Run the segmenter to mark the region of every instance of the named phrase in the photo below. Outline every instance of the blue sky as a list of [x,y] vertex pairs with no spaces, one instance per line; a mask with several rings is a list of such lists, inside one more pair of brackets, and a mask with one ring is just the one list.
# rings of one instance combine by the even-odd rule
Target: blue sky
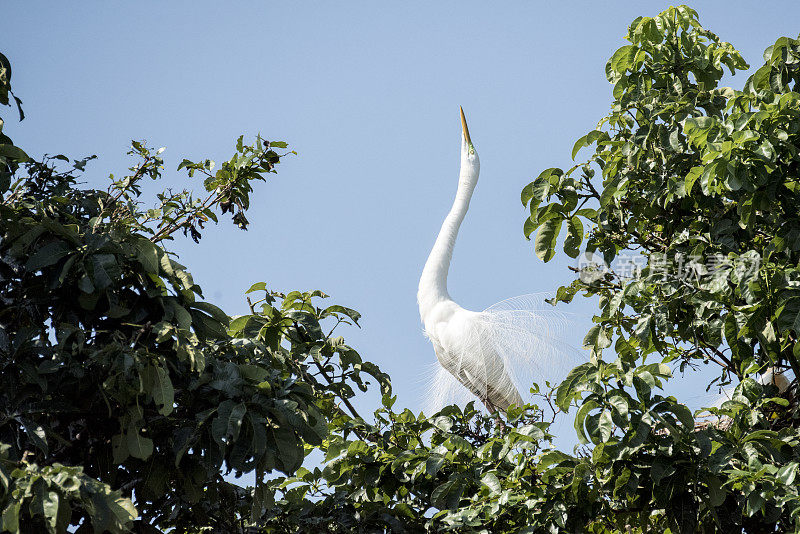
[[[360,353],[392,375],[399,406],[420,407],[424,390],[424,369],[434,362],[434,353],[422,335],[415,297],[418,276],[455,191],[459,151],[459,104],[465,107],[473,140],[481,158],[481,178],[457,245],[450,280],[450,294],[467,308],[480,309],[513,295],[552,290],[572,279],[563,253],[547,265],[538,260],[522,234],[525,211],[519,201],[519,190],[546,167],[569,167],[572,144],[607,112],[612,91],[604,76],[605,61],[621,44],[629,22],[638,15],[654,15],[669,5],[661,2],[391,2],[128,2],[55,3],[34,1],[4,4],[1,49],[13,63],[13,89],[24,102],[27,120],[17,124],[7,109],[5,132],[30,154],[98,155],[86,174],[89,186],[104,187],[108,173],[122,174],[131,163],[124,155],[130,139],[147,139],[152,146],[166,146],[166,186],[202,188],[173,171],[182,157],[227,159],[239,134],[287,141],[299,155],[285,159],[277,174],[254,192],[249,232],[238,231],[228,223],[207,230],[199,247],[185,241],[172,244],[210,299],[231,314],[246,312],[243,292],[254,282],[265,281],[275,290],[322,289],[337,303],[358,309],[363,315],[362,330],[350,328],[341,332]],[[781,35],[797,36],[800,7],[795,1],[730,2],[695,4],[704,26],[734,44],[752,65],[759,66],[762,50]],[[675,391],[695,395],[699,380],[684,377]],[[578,302],[569,311],[591,316],[591,302]],[[579,344],[587,323],[584,319],[575,330],[575,345]],[[378,402],[375,394],[358,402],[365,409]],[[740,86],[747,76],[740,74],[728,83]]]

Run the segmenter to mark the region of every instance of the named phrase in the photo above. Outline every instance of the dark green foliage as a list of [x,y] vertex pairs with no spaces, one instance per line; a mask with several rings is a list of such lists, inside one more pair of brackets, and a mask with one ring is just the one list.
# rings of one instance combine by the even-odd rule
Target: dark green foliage
[[[546,262],[555,252],[554,221],[569,221],[569,232],[563,250],[571,256],[596,251],[610,264],[619,255],[635,250],[644,265],[639,277],[625,277],[615,270],[559,289],[555,301],[570,302],[578,292],[600,296],[600,311],[583,343],[592,353],[591,361],[574,370],[558,391],[557,400],[562,409],[577,402],[575,426],[583,443],[592,443],[592,487],[601,492],[618,515],[632,524],[683,531],[758,532],[797,530],[800,501],[794,479],[800,457],[796,385],[780,398],[774,386],[763,387],[749,377],[770,367],[798,377],[798,262],[800,258],[800,192],[797,187],[800,168],[800,41],[782,37],[764,53],[765,63],[740,90],[717,86],[726,66],[732,73],[748,66],[734,48],[700,26],[695,12],[683,6],[632,22],[627,38],[631,42],[614,53],[605,69],[614,88],[611,113],[574,145],[573,158],[586,146],[596,147],[590,158],[566,171],[549,168],[523,190],[522,201],[532,209],[525,231],[528,236],[539,226],[535,250]],[[686,371],[703,364],[719,366],[718,383],[743,380],[732,400],[716,412],[723,423],[695,427],[695,415],[673,398],[660,396],[657,389],[671,373],[668,364]],[[688,276],[678,276],[676,266],[694,264]],[[612,346],[616,356],[610,363],[601,359]]]
[[341,340],[323,332],[320,323],[357,321],[356,312],[340,306],[315,307],[320,292],[279,295],[268,291],[247,316],[232,319],[206,300],[191,275],[161,244],[180,231],[198,241],[203,223],[230,212],[235,224],[244,229],[252,180],[264,180],[279,162],[285,143],[263,141],[259,136],[251,147],[238,140],[235,155],[214,173],[212,161],[196,164],[184,159],[179,167],[205,176],[205,197],[196,200],[188,191],[160,194],[155,209],[142,209],[139,197],[142,178],[160,179],[163,162],[160,152],[134,141],[130,153],[140,160],[123,179],[112,180],[108,191],[80,190],[75,183],[89,158],[69,164],[64,155],[33,162],[6,140],[2,153],[6,179],[0,188],[0,507],[0,530],[31,532],[64,532],[68,525],[82,524],[80,530],[126,532],[134,523],[184,531],[208,526],[228,533],[237,530],[256,507],[263,490],[245,490],[223,479],[221,474],[257,471],[259,489],[270,472],[294,473],[302,463],[308,446],[320,446],[328,434],[328,421],[342,417],[334,400],[354,396],[353,387],[366,388],[365,375],[373,375],[388,392],[388,379]]

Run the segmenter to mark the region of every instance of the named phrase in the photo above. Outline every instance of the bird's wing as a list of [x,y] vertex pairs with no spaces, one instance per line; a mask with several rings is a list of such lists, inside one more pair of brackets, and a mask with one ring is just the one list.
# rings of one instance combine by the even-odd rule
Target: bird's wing
[[513,404],[522,404],[524,400],[519,391],[527,392],[535,382],[544,387],[547,380],[552,385],[559,383],[574,366],[581,362],[583,354],[565,341],[572,316],[557,311],[543,300],[548,295],[532,294],[505,300],[473,315],[473,321],[469,328],[461,330],[458,350],[447,351],[434,342],[438,360],[443,365],[438,368],[431,389],[427,411],[439,409],[450,403],[463,404],[471,398],[470,393],[483,401],[487,400],[500,409]]
[[471,384],[460,382],[457,377],[458,371],[456,364],[457,360],[453,354],[446,352],[441,345],[432,340],[438,362],[428,369],[433,378],[428,383],[428,393],[424,396],[425,400],[423,411],[428,414],[436,413],[447,405],[454,404],[462,406],[474,399]]
[[496,355],[491,345],[482,341],[482,336],[471,332],[466,335],[471,339],[464,345],[468,347],[467,353],[460,351],[456,354],[447,351],[435,342],[434,347],[440,364],[437,368],[426,407],[426,413],[432,413],[451,403],[464,404],[475,397],[483,403],[488,403],[497,408],[505,409],[512,404],[521,405],[523,400],[502,362]]
[[571,327],[575,320],[575,315],[559,311],[544,300],[551,295],[539,293],[523,295],[505,300],[491,306],[480,314],[484,324],[485,343],[490,344],[513,381],[521,391],[527,392],[535,381],[543,390],[547,382],[555,386],[562,381],[570,370],[587,359],[585,353],[574,346],[570,334],[575,330]]

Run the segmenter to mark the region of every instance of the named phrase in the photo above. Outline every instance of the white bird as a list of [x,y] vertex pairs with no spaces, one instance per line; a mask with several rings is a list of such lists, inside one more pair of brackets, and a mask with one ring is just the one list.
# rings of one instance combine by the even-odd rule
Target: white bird
[[[554,379],[560,371],[571,367],[575,360],[570,357],[563,357],[566,352],[556,343],[553,334],[564,323],[562,314],[547,309],[533,296],[523,296],[501,302],[481,312],[465,310],[450,298],[447,288],[447,278],[457,234],[467,211],[479,175],[480,165],[477,153],[471,140],[463,110],[461,109],[462,135],[460,172],[455,202],[446,217],[421,275],[417,298],[425,333],[433,344],[440,368],[454,377],[484,404],[490,412],[524,403],[518,388],[524,377]],[[448,375],[438,372],[440,379]],[[438,391],[439,397],[448,394]]]
[[[791,385],[791,381],[785,373],[778,370],[773,367],[769,367],[755,379],[762,385],[774,385],[777,389],[779,395],[783,395]],[[720,393],[711,405],[714,408],[719,408],[727,401],[733,399],[734,393],[737,386],[731,385],[721,389]],[[701,398],[706,396],[700,396]]]

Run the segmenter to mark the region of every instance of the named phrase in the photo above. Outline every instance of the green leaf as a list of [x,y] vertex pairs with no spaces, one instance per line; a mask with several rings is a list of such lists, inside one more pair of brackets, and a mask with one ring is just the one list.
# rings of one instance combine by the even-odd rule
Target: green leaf
[[556,450],[552,450],[542,454],[539,463],[539,467],[543,469],[550,466],[555,464],[559,464],[563,462],[572,460],[574,458],[560,451]]
[[600,432],[600,437],[602,442],[607,442],[610,438],[612,434],[614,425],[613,426],[613,421],[609,410],[603,410],[599,418],[598,424],[598,428]]
[[44,518],[47,529],[50,534],[56,534],[59,520],[58,514],[59,506],[59,497],[57,492],[53,491],[47,491],[44,485],[38,485],[36,495],[35,502],[37,505],[37,513]]
[[689,431],[693,431],[695,421],[689,408],[684,405],[680,404],[671,404],[667,409],[671,412],[675,414],[682,425]]
[[609,404],[618,412],[621,417],[628,417],[629,407],[628,401],[626,397],[620,394],[609,395],[608,400]]
[[228,336],[226,326],[228,322],[223,323],[194,308],[188,309],[192,317],[192,326],[198,336],[204,339],[224,339]]
[[119,271],[114,254],[95,254],[91,256],[90,273],[91,281],[96,289],[103,290],[111,286],[116,275]]
[[435,477],[444,465],[445,463],[445,459],[442,455],[433,453],[435,454],[431,454],[426,461],[425,468],[426,473],[431,477]]
[[557,406],[564,412],[568,411],[569,406],[573,399],[577,398],[581,390],[579,386],[584,382],[589,371],[595,368],[591,362],[586,362],[572,369],[568,375],[557,388],[556,401]]
[[85,275],[80,278],[78,283],[78,287],[82,292],[86,294],[90,294],[95,293],[96,289],[89,276]]
[[95,532],[104,532],[108,531],[115,534],[122,534],[130,531],[131,523],[138,517],[138,513],[132,502],[128,499],[121,496],[119,492],[111,492],[109,488],[104,491],[91,494],[91,507],[94,513],[90,517]]
[[146,393],[150,395],[157,406],[159,414],[166,416],[172,413],[174,401],[174,388],[166,369],[161,366],[149,365],[142,370],[142,377]]
[[23,503],[22,500],[10,500],[3,512],[1,517],[3,530],[16,534],[20,534],[19,519],[20,511]]
[[155,275],[159,275],[159,270],[160,262],[156,245],[149,240],[143,237],[139,237],[134,242],[134,247],[136,251],[136,255],[137,259],[145,269],[146,271]]
[[577,216],[573,216],[568,221],[568,233],[563,246],[565,254],[575,259],[580,253],[580,247],[582,243],[584,234],[584,230],[582,222]]
[[535,231],[538,226],[536,221],[530,217],[525,220],[523,228],[523,233],[526,239],[530,241],[530,235]]
[[609,61],[610,67],[612,70],[618,74],[624,74],[626,70],[631,69],[633,66],[634,59],[638,50],[636,46],[632,45],[626,45],[621,47],[614,53]]
[[573,161],[574,161],[577,154],[582,147],[588,146],[592,144],[598,140],[602,138],[607,138],[608,134],[605,132],[597,130],[594,130],[577,140],[573,147],[571,156]]
[[34,446],[42,451],[47,456],[49,449],[47,442],[47,434],[42,426],[24,417],[20,417],[19,420],[28,438]]
[[71,255],[67,260],[61,270],[58,280],[59,285],[63,284],[70,273],[74,264],[75,264],[79,256],[75,255]]
[[247,411],[247,406],[243,403],[239,403],[232,408],[229,416],[227,426],[227,434],[234,442],[238,439],[244,417]]
[[293,432],[286,428],[277,427],[271,429],[274,436],[274,441],[277,445],[279,463],[277,468],[287,474],[292,473],[298,469],[302,463],[304,456],[302,443]]
[[435,488],[431,495],[431,503],[437,508],[442,510],[449,509],[453,510],[458,508],[464,488],[462,482],[458,480],[452,480],[439,485]]
[[690,169],[686,176],[685,181],[685,193],[687,196],[691,196],[691,191],[693,186],[697,180],[701,175],[703,173],[704,167],[700,166],[695,166]]
[[50,242],[40,248],[30,256],[25,265],[25,268],[30,271],[36,271],[56,263],[71,252],[64,241],[59,240]]
[[788,486],[792,485],[795,479],[797,473],[798,467],[798,462],[792,462],[780,468],[776,474],[776,479],[782,483]]
[[792,298],[782,305],[779,308],[777,312],[778,320],[778,326],[781,332],[793,330],[797,333],[800,333],[800,298]]
[[492,472],[490,472],[483,475],[481,479],[482,484],[486,486],[491,490],[491,494],[495,494],[499,493],[502,489],[501,484],[496,474]]
[[667,465],[660,459],[656,459],[652,465],[650,471],[651,471],[650,475],[654,485],[658,485],[666,478],[671,477],[675,472],[677,468],[673,465]]
[[576,415],[574,422],[574,427],[578,435],[579,442],[582,444],[588,444],[589,440],[586,435],[585,428],[586,419],[590,411],[598,407],[597,403],[593,401],[588,401],[581,405]]
[[192,316],[184,307],[180,305],[178,299],[171,297],[166,297],[164,300],[165,318],[175,325],[179,328],[185,330],[189,330],[192,322]]
[[264,282],[258,282],[254,284],[244,293],[248,294],[257,291],[265,291],[266,289],[266,283]]
[[15,161],[18,163],[22,163],[26,162],[30,160],[29,156],[21,149],[13,145],[9,144],[0,144],[0,157],[3,157],[9,160]]
[[555,256],[555,246],[563,221],[562,216],[558,215],[547,220],[538,230],[534,246],[536,255],[544,262],[550,261]]
[[561,169],[555,168],[549,168],[540,173],[536,180],[530,183],[522,190],[521,199],[523,206],[527,206],[530,202],[530,209],[532,210],[547,199],[551,188],[551,176],[559,176],[564,173]]
[[146,460],[152,455],[154,448],[154,444],[151,438],[142,436],[139,432],[139,430],[135,424],[131,423],[127,428],[126,437],[127,448],[131,456],[142,460]]
[[125,434],[117,434],[112,437],[111,441],[112,449],[112,456],[115,464],[122,464],[130,455],[127,445],[127,438]]
[[707,483],[710,503],[716,507],[721,506],[727,497],[728,493],[722,486],[721,481],[716,477],[710,474]]
[[[713,117],[703,117],[687,118],[684,124],[684,133],[692,144],[702,149],[711,130],[717,123]],[[689,189],[687,186],[687,193]]]
[[351,319],[355,325],[357,324],[361,317],[360,313],[353,309],[338,305],[333,305],[324,309],[320,315],[321,319],[329,316],[335,314],[343,315]]
[[217,321],[223,325],[227,328],[230,321],[230,317],[226,313],[216,306],[207,302],[198,301],[192,304],[192,308],[198,309],[203,311],[207,313]]

